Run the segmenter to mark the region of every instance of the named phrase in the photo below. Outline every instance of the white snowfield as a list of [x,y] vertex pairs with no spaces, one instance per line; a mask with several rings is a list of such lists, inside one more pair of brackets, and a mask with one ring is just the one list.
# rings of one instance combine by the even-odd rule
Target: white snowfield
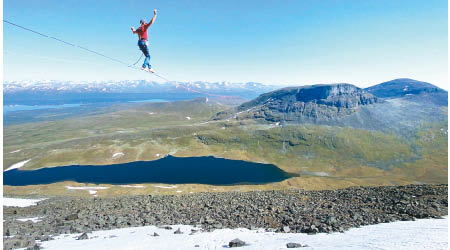
[[312,172],[313,175],[325,177],[328,176],[330,176],[330,174],[325,172]]
[[9,198],[3,197],[3,206],[11,206],[22,207],[26,207],[30,206],[37,205],[37,201],[38,202],[46,199],[32,199],[14,198]]
[[94,195],[92,196],[97,196],[96,194],[98,190],[102,190],[110,188],[108,187],[79,187],[65,186],[67,189],[72,190],[88,190],[89,194]]
[[120,185],[120,187],[129,188],[144,188],[144,186],[140,185]]
[[22,167],[32,159],[30,159],[16,163],[12,165],[8,168],[5,170],[4,171],[4,172],[7,171],[14,169],[17,169]]
[[67,189],[78,190],[100,190],[107,189],[110,187],[78,187],[66,186]]
[[32,221],[30,222],[35,223],[41,221],[41,218],[43,217],[32,217],[28,218],[19,218],[16,220],[23,222]]
[[119,153],[114,153],[112,156],[112,158],[117,158],[122,156],[125,154],[122,152],[117,152]]
[[[88,234],[89,240],[75,240],[81,234],[73,234],[57,236],[54,240],[42,242],[43,249],[60,249],[73,250],[78,249],[91,250],[127,250],[168,249],[172,250],[183,249],[221,249],[228,248],[229,241],[238,238],[246,242],[246,246],[241,249],[269,250],[278,249],[286,249],[286,244],[291,242],[309,246],[299,249],[393,249],[397,250],[404,249],[416,249],[420,250],[433,249],[448,249],[448,217],[444,219],[425,219],[414,221],[397,222],[367,226],[349,230],[344,233],[320,234],[312,235],[297,233],[270,233],[263,230],[233,229],[223,229],[210,232],[199,232],[189,235],[194,227],[183,225],[172,226],[173,230],[167,230],[153,226],[127,228],[104,231],[97,231]],[[173,234],[179,227],[183,234]],[[151,236],[156,232],[159,236]]]
[[168,189],[172,189],[178,187],[174,185],[168,186],[154,185],[152,186],[154,187]]

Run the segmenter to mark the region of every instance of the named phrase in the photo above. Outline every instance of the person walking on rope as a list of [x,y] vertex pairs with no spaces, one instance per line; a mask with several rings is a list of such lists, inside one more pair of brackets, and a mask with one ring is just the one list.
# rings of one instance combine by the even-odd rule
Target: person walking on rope
[[151,67],[150,62],[150,54],[148,48],[148,39],[147,30],[154,22],[157,16],[157,11],[155,8],[153,18],[151,19],[149,23],[146,23],[144,19],[140,19],[140,26],[137,30],[133,27],[131,27],[133,34],[138,34],[139,38],[138,45],[143,54],[146,56],[145,60],[142,66],[142,70],[154,73],[154,71]]

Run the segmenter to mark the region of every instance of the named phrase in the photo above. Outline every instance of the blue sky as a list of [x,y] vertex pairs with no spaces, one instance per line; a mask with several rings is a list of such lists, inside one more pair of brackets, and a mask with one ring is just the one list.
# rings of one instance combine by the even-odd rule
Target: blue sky
[[[138,1],[20,0],[4,0],[4,19],[100,52],[123,61],[132,63],[139,58],[140,52],[137,46],[137,36],[131,33],[130,26],[138,27],[140,18],[152,19],[154,8],[158,9],[158,17],[155,23],[149,30],[151,61],[153,68],[171,80],[186,81],[200,80],[241,82],[254,81],[271,84],[303,84],[347,82],[363,87],[397,78],[406,77],[430,82],[447,89],[448,67],[448,24],[447,1],[359,0],[319,0],[200,1],[186,0]],[[92,54],[22,30],[4,23],[3,27],[4,57],[4,80],[44,79],[63,80],[108,80],[141,79],[161,81],[155,77]]]

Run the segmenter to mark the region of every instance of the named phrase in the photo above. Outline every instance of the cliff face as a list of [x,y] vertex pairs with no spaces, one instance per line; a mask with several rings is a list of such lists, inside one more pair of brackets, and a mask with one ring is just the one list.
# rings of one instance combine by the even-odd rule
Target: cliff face
[[286,88],[264,94],[249,102],[240,105],[237,109],[240,112],[246,111],[244,118],[255,118],[264,119],[270,121],[300,121],[305,119],[312,120],[328,120],[345,116],[357,111],[359,107],[372,104],[377,103],[378,99],[374,96],[355,86],[348,84],[334,84],[330,85],[316,85],[301,87],[294,87]]

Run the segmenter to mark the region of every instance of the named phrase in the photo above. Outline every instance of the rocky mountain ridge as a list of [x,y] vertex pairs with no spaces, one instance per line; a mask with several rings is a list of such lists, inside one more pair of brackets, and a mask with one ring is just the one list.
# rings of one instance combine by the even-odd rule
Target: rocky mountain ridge
[[[266,93],[251,101],[245,103],[237,107],[236,110],[239,114],[246,113],[242,118],[264,119],[270,121],[283,121],[290,122],[301,121],[305,119],[313,119],[326,120],[333,119],[348,115],[357,111],[360,107],[381,102],[378,98],[360,88],[350,84],[344,83],[324,85],[326,84],[285,88]],[[217,115],[221,117],[228,112]]]
[[256,121],[265,123],[286,124],[311,124],[346,127],[351,127],[360,129],[381,131],[391,133],[401,134],[405,137],[409,137],[415,134],[418,129],[425,124],[436,122],[441,123],[447,121],[447,114],[448,92],[431,84],[408,79],[398,79],[388,82],[382,83],[366,89],[362,89],[350,84],[341,83],[337,84],[303,86],[283,88],[263,94],[256,98],[237,107],[217,113],[212,120],[227,120],[231,119]]
[[368,92],[380,98],[390,99],[397,98],[403,98],[407,100],[415,102],[424,103],[434,104],[440,106],[448,106],[448,92],[434,85],[429,83],[406,78],[402,78],[384,82],[364,89]]

